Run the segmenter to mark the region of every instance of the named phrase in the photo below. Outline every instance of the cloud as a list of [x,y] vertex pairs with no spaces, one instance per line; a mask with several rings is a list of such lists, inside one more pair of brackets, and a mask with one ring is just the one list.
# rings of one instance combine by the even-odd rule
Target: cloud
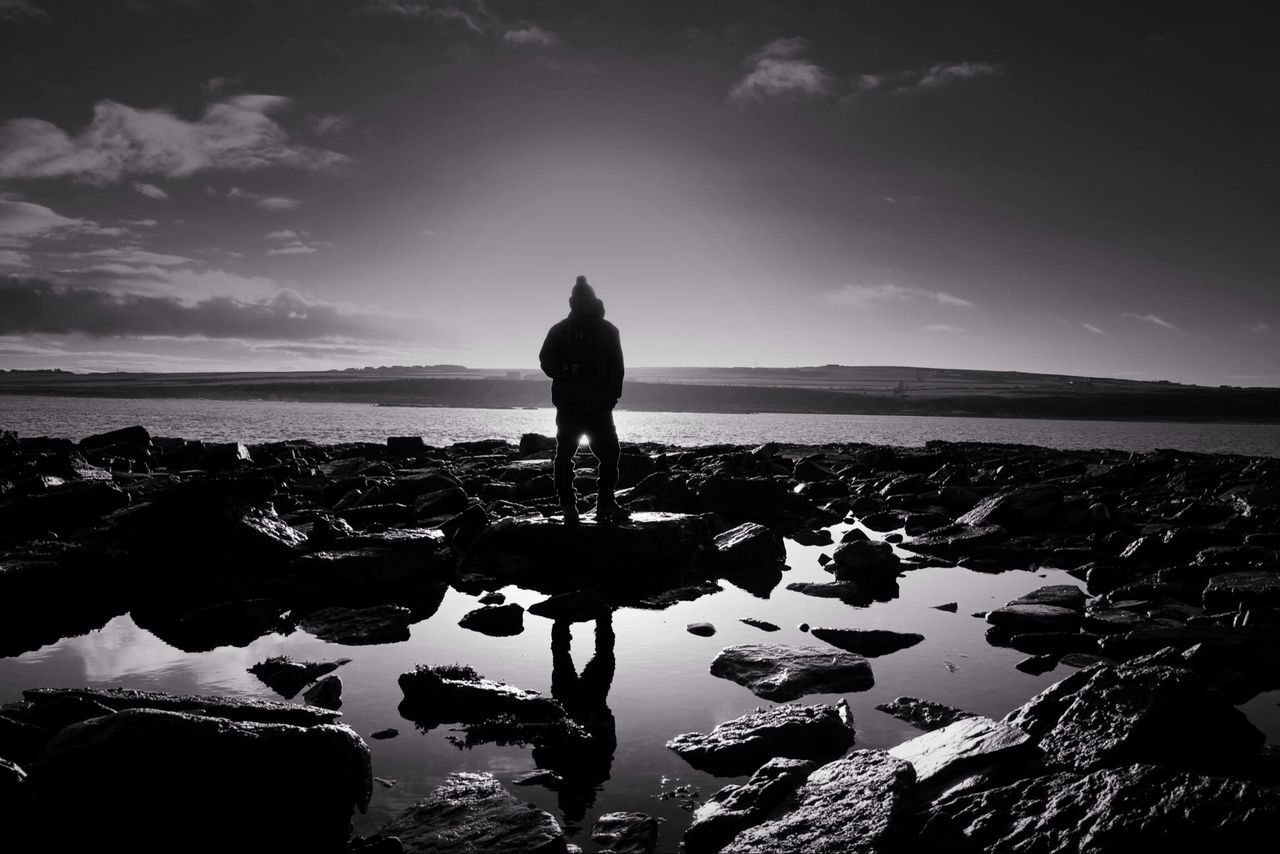
[[1082,327],[1088,331],[1095,334],[1106,334],[1104,330],[1090,323],[1082,322]]
[[300,232],[288,229],[276,230],[270,232],[265,235],[265,239],[269,240],[282,241],[296,240],[308,233],[304,231]]
[[135,265],[176,266],[194,263],[193,259],[181,256],[151,252],[135,246],[119,248],[110,248],[77,253],[73,253],[69,257]]
[[135,191],[144,196],[156,200],[168,200],[169,196],[167,192],[155,185],[141,182],[134,182],[132,185]]
[[824,69],[803,57],[809,46],[803,38],[794,37],[776,39],[766,45],[749,59],[752,70],[730,90],[729,99],[734,104],[743,105],[772,98],[795,97],[816,97],[828,94],[833,79]]
[[559,43],[559,38],[556,34],[546,31],[536,24],[518,29],[509,30],[504,33],[503,39],[507,44],[517,47],[549,48]]
[[25,254],[14,250],[0,249],[0,267],[30,267],[30,258]]
[[0,0],[0,20],[16,20],[24,18],[47,17],[46,13],[28,0]]
[[476,33],[481,33],[493,27],[497,20],[483,0],[368,0],[365,10],[371,13],[394,15],[411,18],[434,19],[459,23]]
[[1265,322],[1258,322],[1256,323],[1249,324],[1245,327],[1249,332],[1256,333],[1263,333],[1271,330],[1271,326]]
[[904,95],[945,88],[983,78],[997,76],[1002,73],[1002,67],[992,63],[964,61],[966,62],[942,63],[920,68],[860,75],[852,81],[850,94],[845,101],[874,93],[892,95]]
[[20,248],[27,245],[31,239],[48,236],[60,231],[90,227],[94,225],[86,221],[61,216],[49,208],[38,204],[11,199],[0,198],[0,246],[16,247]]
[[0,335],[61,335],[78,334],[101,338],[142,337],[301,341],[365,339],[384,340],[396,335],[387,316],[308,299],[289,289],[256,299],[239,299],[222,296],[186,302],[175,297],[122,293],[96,287],[70,286],[42,278],[11,275],[0,279]]
[[326,139],[339,137],[347,131],[352,123],[351,116],[343,114],[324,114],[310,117],[309,122],[313,131],[316,135]]
[[332,246],[332,242],[324,241],[314,241],[309,239],[309,232],[305,230],[298,231],[287,229],[269,232],[264,239],[284,244],[267,250],[267,255],[298,255],[315,253],[322,247]]
[[1144,314],[1125,312],[1122,316],[1131,318],[1154,324],[1170,330],[1176,330],[1178,327],[1160,317],[1150,313]]
[[961,307],[973,307],[973,302],[942,291],[934,291],[888,284],[873,286],[845,284],[839,290],[826,292],[825,297],[834,302],[859,307],[866,307],[877,303],[892,302],[904,302],[917,300],[932,301],[945,305]]
[[147,218],[145,219],[138,219],[132,220],[128,219],[119,221],[126,225],[147,228],[152,228],[158,225],[158,220]]
[[279,196],[270,196],[243,190],[242,188],[233,186],[224,195],[211,188],[209,192],[213,195],[221,195],[230,200],[240,200],[253,201],[257,207],[266,210],[278,211],[298,209],[304,203],[295,199]]
[[0,127],[0,178],[15,179],[66,177],[96,185],[114,184],[129,176],[155,175],[179,179],[206,170],[246,171],[274,166],[311,170],[331,170],[352,161],[340,153],[290,143],[287,132],[269,115],[289,106],[289,98],[269,95],[241,95],[210,105],[200,119],[190,123],[163,109],[138,109],[109,100],[98,101],[91,124],[74,137],[48,121],[30,118],[11,120]]
[[954,334],[964,332],[964,328],[946,324],[933,324],[921,327],[921,331],[932,333]]

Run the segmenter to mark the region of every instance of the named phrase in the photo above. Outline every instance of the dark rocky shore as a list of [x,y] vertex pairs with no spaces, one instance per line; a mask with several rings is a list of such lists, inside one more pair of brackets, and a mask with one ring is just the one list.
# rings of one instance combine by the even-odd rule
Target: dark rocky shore
[[[762,643],[725,647],[709,670],[774,704],[701,733],[672,733],[668,746],[696,768],[746,779],[701,802],[681,841],[644,813],[607,813],[591,831],[600,850],[717,852],[1113,852],[1232,845],[1246,851],[1280,830],[1280,754],[1235,706],[1280,683],[1280,460],[1161,451],[1147,454],[936,442],[910,449],[858,445],[671,448],[649,445],[624,447],[620,500],[635,512],[629,524],[564,526],[555,517],[549,439],[539,436],[431,447],[410,436],[376,444],[207,445],[128,428],[75,441],[0,433],[0,655],[13,656],[99,627],[122,613],[178,649],[200,652],[298,628],[346,645],[398,642],[437,609],[448,587],[484,597],[462,625],[498,637],[521,633],[526,612],[494,592],[511,583],[547,595],[527,613],[562,622],[604,620],[619,607],[657,609],[717,592],[722,579],[764,596],[785,582],[783,537],[824,547],[831,582],[788,587],[858,605],[895,598],[899,576],[921,566],[961,566],[984,572],[1051,567],[1068,571],[1080,584],[1042,587],[985,614],[988,642],[1026,653],[1018,668],[1041,673],[1062,662],[1076,669],[999,721],[912,697],[882,707],[923,731],[888,751],[860,749],[847,705],[803,704],[805,696],[863,690],[874,682],[875,658],[920,642],[920,635],[814,627],[810,647]],[[113,690],[35,688],[0,710],[0,824],[20,850],[96,848],[110,834],[128,851],[253,850],[464,852],[574,850],[554,816],[525,803],[489,774],[458,774],[369,838],[351,836],[351,815],[369,804],[375,770],[362,737],[341,723],[341,663],[269,659],[252,671],[289,703]],[[582,715],[553,698],[486,678],[463,663],[426,662],[400,676],[401,714],[422,729],[457,723],[465,743],[528,744],[540,769],[520,784],[590,787],[599,734]],[[587,511],[594,480],[586,458],[577,483]],[[828,528],[847,518],[880,536],[853,529],[834,543]]]

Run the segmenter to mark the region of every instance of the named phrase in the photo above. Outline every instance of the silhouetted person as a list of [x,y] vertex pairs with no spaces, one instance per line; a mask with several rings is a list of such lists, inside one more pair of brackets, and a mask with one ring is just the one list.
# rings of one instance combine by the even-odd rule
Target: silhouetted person
[[569,621],[557,620],[552,626],[552,654],[553,664],[551,693],[563,706],[571,719],[583,727],[589,736],[585,744],[576,740],[562,750],[535,756],[538,766],[552,768],[564,778],[558,793],[559,805],[568,823],[580,822],[594,802],[597,789],[610,778],[612,763],[617,744],[615,718],[606,702],[616,667],[614,650],[615,640],[611,614],[596,619],[594,654],[579,674],[571,657],[571,627]]
[[584,433],[599,464],[596,517],[598,522],[608,523],[624,519],[630,514],[616,505],[615,490],[618,478],[619,443],[613,419],[613,410],[621,396],[624,368],[619,332],[615,326],[604,319],[604,305],[584,276],[579,276],[570,294],[570,315],[550,328],[540,352],[541,369],[552,379],[552,403],[556,407],[557,441],[554,468],[556,490],[567,524],[578,522],[577,497],[574,486],[574,458]]

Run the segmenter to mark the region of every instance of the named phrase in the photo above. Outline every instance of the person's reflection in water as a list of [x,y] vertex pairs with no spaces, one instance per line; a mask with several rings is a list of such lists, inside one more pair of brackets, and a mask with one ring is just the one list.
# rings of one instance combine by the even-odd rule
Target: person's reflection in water
[[560,619],[552,626],[552,694],[564,707],[571,718],[585,729],[589,736],[586,745],[574,740],[563,750],[554,750],[544,760],[534,755],[540,766],[552,768],[564,778],[559,791],[559,805],[567,824],[579,823],[594,803],[598,790],[610,777],[612,762],[617,743],[615,718],[606,701],[615,672],[615,639],[611,614],[596,619],[594,654],[579,674],[571,657],[571,624]]

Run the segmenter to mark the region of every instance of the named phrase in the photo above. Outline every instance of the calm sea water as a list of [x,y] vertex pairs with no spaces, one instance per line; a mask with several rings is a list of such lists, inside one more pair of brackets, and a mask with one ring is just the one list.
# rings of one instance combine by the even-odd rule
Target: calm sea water
[[[390,435],[422,435],[430,445],[499,437],[515,440],[524,432],[555,433],[553,409],[501,409],[382,407],[362,404],[182,399],[116,399],[0,395],[0,428],[16,430],[23,435],[45,435],[76,438],[122,426],[141,423],[158,435],[217,441],[261,442],[304,437],[318,442],[383,441]],[[1087,421],[819,414],[646,412],[618,410],[616,419],[622,440],[680,445],[719,443],[757,444],[767,441],[802,443],[859,442],[916,447],[931,439],[1029,444],[1072,449],[1106,448],[1139,451],[1161,448],[1258,456],[1280,456],[1280,425],[1198,423]]]

